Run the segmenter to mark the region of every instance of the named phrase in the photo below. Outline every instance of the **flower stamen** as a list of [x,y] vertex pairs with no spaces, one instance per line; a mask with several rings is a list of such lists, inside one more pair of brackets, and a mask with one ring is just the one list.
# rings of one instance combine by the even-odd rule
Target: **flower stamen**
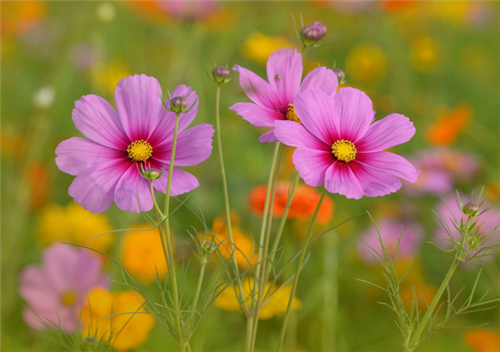
[[301,121],[297,115],[295,111],[294,106],[293,104],[288,104],[288,106],[286,114],[286,118],[287,120],[296,122],[300,124],[302,124]]
[[76,303],[77,299],[77,295],[73,292],[71,291],[69,291],[67,292],[61,296],[61,303],[67,306],[70,306]]
[[143,140],[136,140],[127,147],[128,157],[133,161],[137,161],[142,162],[146,161],[152,156],[153,150],[150,144],[147,142]]
[[345,140],[341,139],[343,140],[339,140],[333,144],[331,148],[334,155],[337,160],[342,161],[349,162],[355,159],[357,152],[357,150],[355,146],[352,142]]

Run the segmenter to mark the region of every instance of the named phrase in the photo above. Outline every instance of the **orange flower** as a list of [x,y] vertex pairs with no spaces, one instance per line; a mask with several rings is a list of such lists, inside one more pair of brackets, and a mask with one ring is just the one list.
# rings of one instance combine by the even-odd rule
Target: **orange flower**
[[[315,189],[306,185],[299,184],[296,189],[288,215],[288,219],[292,218],[305,220],[313,216],[321,194]],[[273,216],[278,217],[283,216],[286,205],[288,201],[288,197],[291,186],[287,183],[278,182],[277,186],[273,211]],[[267,188],[266,184],[253,189],[250,195],[250,210],[261,217],[264,210]],[[326,224],[331,220],[334,208],[334,203],[330,198],[325,197],[318,214],[317,221],[321,224]]]
[[460,104],[454,109],[446,109],[443,113],[439,115],[433,123],[427,127],[426,134],[425,136],[428,142],[432,145],[449,145],[453,144],[466,128],[470,121],[472,113],[471,107],[467,104]]
[[45,12],[45,1],[4,1],[2,3],[0,27],[2,35],[10,34],[19,35],[29,30],[39,23]]
[[[249,236],[245,234],[241,228],[237,226],[239,221],[238,216],[232,213],[231,219],[233,240],[236,248],[234,253],[237,263],[243,268],[249,265],[255,265],[257,262],[257,256],[255,252],[255,245],[253,239]],[[232,253],[232,248],[229,237],[225,216],[222,216],[215,219],[212,226],[212,233],[215,237],[214,240],[216,244],[222,243],[219,248],[221,255],[226,258],[230,258]],[[210,236],[208,236],[207,240],[210,240]]]
[[155,281],[155,274],[157,270],[160,280],[166,276],[168,269],[166,264],[158,228],[144,232],[153,226],[149,225],[139,225],[133,227],[143,231],[131,231],[125,234],[122,240],[123,247],[122,252],[122,263],[124,268],[133,276],[145,284],[149,284]]
[[468,346],[475,352],[496,352],[500,351],[500,335],[496,332],[489,329],[473,329],[466,332],[464,338]]
[[408,0],[384,0],[380,2],[383,10],[391,12],[392,11],[400,11],[408,9],[413,7],[418,4],[418,1]]
[[[434,286],[424,283],[420,283],[415,289],[417,302],[420,309],[425,310],[428,308],[428,303],[430,305],[436,294],[436,290]],[[412,306],[414,297],[412,288],[408,288],[403,291],[400,294],[401,299],[406,309],[410,309]]]
[[33,163],[29,165],[29,172],[28,183],[31,191],[30,200],[30,204],[33,209],[36,209],[44,205],[48,198],[51,192],[50,174],[48,169],[46,165],[41,163],[39,164]]

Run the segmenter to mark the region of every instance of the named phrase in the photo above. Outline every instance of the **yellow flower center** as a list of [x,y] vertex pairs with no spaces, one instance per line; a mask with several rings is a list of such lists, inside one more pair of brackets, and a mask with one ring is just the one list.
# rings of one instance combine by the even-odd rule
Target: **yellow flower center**
[[150,144],[147,142],[143,140],[137,140],[130,144],[127,149],[128,155],[129,158],[133,161],[137,161],[142,162],[146,161],[152,156],[153,150]]
[[288,104],[288,108],[286,114],[286,118],[287,120],[296,122],[300,124],[302,124],[301,121],[295,112],[294,105],[292,104]]
[[357,150],[355,146],[352,142],[348,141],[341,139],[343,140],[339,140],[332,145],[332,152],[337,159],[337,160],[342,161],[349,162],[355,159],[357,152]]
[[77,299],[77,295],[74,292],[70,291],[63,294],[63,296],[61,298],[61,302],[65,305],[70,306],[76,303]]

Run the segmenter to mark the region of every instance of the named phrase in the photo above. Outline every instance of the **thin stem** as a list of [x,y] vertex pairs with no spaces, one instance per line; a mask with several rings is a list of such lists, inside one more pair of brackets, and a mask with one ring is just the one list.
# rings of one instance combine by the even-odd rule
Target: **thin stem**
[[243,303],[244,308],[248,310],[247,304],[244,295],[239,273],[239,269],[236,257],[236,249],[233,238],[231,218],[231,214],[228,191],[224,162],[221,136],[220,117],[220,98],[221,84],[218,84],[216,91],[216,128],[218,152],[221,171],[221,175],[223,187],[227,227],[229,236],[233,263],[236,275],[236,281],[238,286],[237,293],[239,297],[239,301]]
[[[268,224],[271,224],[277,178],[277,169],[281,160],[282,143],[278,142],[275,147],[273,158],[269,175],[267,187],[266,197],[261,228],[259,239],[257,264],[255,272],[255,278],[251,296],[252,298],[251,307],[254,317],[251,328],[247,328],[247,339],[248,352],[253,351],[255,336],[256,332],[252,327],[252,325],[256,329],[258,322],[258,313],[256,310],[256,306],[258,306],[261,298],[261,293],[259,289],[260,285],[260,272],[262,269],[262,257],[266,254],[269,241],[269,236],[265,235],[271,232]],[[258,300],[254,300],[256,296]]]
[[177,341],[181,351],[185,351],[185,346],[182,340],[183,340],[184,336],[179,314],[179,305],[178,290],[175,266],[174,262],[173,247],[169,224],[170,220],[169,212],[171,188],[172,179],[176,150],[178,133],[179,117],[180,113],[176,113],[176,116],[173,141],[169,169],[165,202],[165,209],[164,214],[166,215],[165,224],[165,229],[167,249],[168,255],[167,260],[170,280],[171,280],[173,304],[175,323],[177,334]]
[[209,258],[210,254],[206,255],[203,255],[202,259],[201,264],[200,272],[194,298],[192,307],[192,311],[190,317],[188,321],[188,327],[193,321],[193,320],[197,305],[199,297],[201,290],[202,283],[204,278],[205,271]]
[[308,232],[304,241],[301,251],[300,257],[290,295],[280,335],[279,343],[277,348],[277,352],[280,352],[283,346],[284,338],[286,334],[286,330],[288,321],[292,308],[293,300],[298,282],[299,277],[307,249],[310,240],[312,236],[313,230],[314,225],[322,203],[327,191],[324,189],[319,200],[314,214],[309,227]]
[[[254,315],[255,316],[254,321],[252,335],[251,352],[254,351],[259,319],[258,316],[263,298],[262,298],[264,290],[265,284],[267,281],[269,270],[267,269],[269,259],[274,260],[274,255],[271,259],[268,255],[273,212],[274,201],[276,192],[276,187],[279,165],[281,158],[281,149],[280,151],[277,169],[275,172],[275,179],[273,183],[273,187],[268,218],[267,230],[265,237],[263,253],[264,257],[262,260],[260,271],[257,276],[258,281],[257,296],[257,301],[255,302]],[[287,219],[288,212],[290,208],[297,183],[299,178],[297,172],[294,173],[294,182],[292,187],[292,191],[288,200],[282,217],[279,225],[277,237],[276,238],[273,247],[277,245]],[[272,269],[270,265],[268,269]],[[274,254],[273,250],[272,254]]]
[[328,236],[325,237],[324,253],[323,264],[324,262],[323,305],[323,337],[322,341],[323,345],[322,351],[336,352],[336,318],[338,307],[338,279],[337,275],[338,267],[338,238],[335,231]]
[[251,315],[251,314],[247,316],[246,336],[246,346],[245,351],[249,352],[249,350],[250,352],[252,347],[252,343],[251,336],[252,338],[253,320],[255,319],[254,315]]
[[[293,176],[292,182],[292,186],[287,202],[284,212],[279,225],[271,251],[269,257],[269,262],[272,263],[274,262],[274,258],[285,226],[288,215],[289,210],[291,206],[295,192],[297,186],[300,178],[299,173],[296,171]],[[266,279],[268,278],[270,273],[271,267],[268,267],[266,274]]]
[[462,255],[466,239],[467,239],[468,231],[471,225],[472,221],[472,217],[469,217],[467,222],[466,229],[462,234],[462,239],[460,247],[456,254],[455,258],[433,300],[426,312],[423,318],[409,342],[405,347],[405,352],[408,351],[409,352],[414,351],[421,341],[420,342],[420,338],[439,301],[460,262],[463,261]]

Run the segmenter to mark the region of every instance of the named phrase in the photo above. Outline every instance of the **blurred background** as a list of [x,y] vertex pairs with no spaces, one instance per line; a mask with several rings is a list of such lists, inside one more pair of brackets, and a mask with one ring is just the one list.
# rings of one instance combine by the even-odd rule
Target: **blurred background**
[[[404,226],[399,267],[404,274],[413,256],[413,266],[403,285],[402,296],[411,297],[411,286],[430,302],[454,256],[426,243],[444,236],[433,209],[445,220],[450,217],[442,205],[444,198],[455,207],[456,189],[467,196],[483,187],[491,211],[481,216],[481,231],[487,233],[500,221],[499,94],[500,71],[499,3],[489,1],[227,1],[112,1],[1,1],[1,155],[2,351],[56,351],[62,348],[35,334],[29,322],[23,276],[28,268],[47,266],[54,243],[62,241],[81,243],[108,230],[148,225],[140,214],[122,213],[113,205],[106,213],[93,215],[74,203],[67,193],[73,178],[56,168],[54,150],[61,141],[79,135],[70,118],[74,104],[82,95],[97,94],[114,104],[113,93],[120,78],[143,73],[158,78],[164,92],[184,83],[194,88],[201,98],[196,123],[215,123],[215,84],[205,75],[216,65],[241,65],[264,77],[268,55],[280,48],[302,48],[293,31],[293,15],[300,28],[300,15],[306,25],[318,20],[329,28],[323,45],[304,52],[304,74],[320,65],[346,70],[347,85],[363,90],[373,99],[377,120],[395,111],[409,117],[418,129],[414,139],[392,151],[407,157],[422,173],[417,184],[405,183],[399,192],[382,198],[367,198],[357,201],[333,194],[321,213],[316,233],[369,209],[390,249],[396,245],[400,227]],[[331,351],[334,342],[339,352],[401,351],[402,340],[391,311],[376,302],[387,300],[382,292],[355,279],[363,279],[385,286],[381,268],[374,264],[363,243],[374,239],[374,226],[366,215],[345,224],[314,243],[297,292],[301,306],[294,313],[286,343],[290,351]],[[227,108],[237,102],[248,101],[236,79],[222,87],[221,109],[222,133],[231,203],[242,239],[250,239],[259,233],[263,194],[274,146],[256,141],[264,129],[256,128]],[[500,308],[458,317],[449,324],[453,329],[437,332],[421,345],[419,351],[500,351]],[[101,237],[89,244],[117,258],[144,286],[152,296],[157,290],[151,272],[163,259],[154,253],[157,237],[131,231]],[[191,342],[194,351],[232,351],[244,349],[244,315],[221,302],[208,310]],[[220,218],[224,210],[218,161],[214,155],[204,163],[186,170],[198,177],[201,187],[189,193],[189,204],[201,207],[208,228],[224,232]],[[463,304],[482,265],[483,271],[476,294],[500,294],[500,261],[498,257],[485,257],[481,265],[462,265],[450,284],[453,292],[466,288],[458,302]],[[285,258],[298,251],[319,192],[304,185],[284,235]],[[188,209],[182,206],[172,219],[178,265],[194,260],[190,247],[189,226],[204,232],[204,224]],[[121,350],[156,351],[176,348],[172,338],[164,335],[153,322],[115,347]],[[260,323],[256,350],[274,350],[284,313],[278,309]],[[285,190],[294,171],[291,149],[285,149],[279,177]],[[100,257],[100,265],[108,277],[118,274],[116,266]],[[196,264],[189,267],[185,287],[195,286]],[[118,295],[127,288],[109,283],[109,294]],[[339,303],[336,322],[329,315],[337,295]],[[43,297],[30,297],[29,306],[36,311],[33,300],[43,302]],[[72,297],[65,295],[64,304],[73,304]],[[216,263],[209,268],[209,274],[218,272]]]

